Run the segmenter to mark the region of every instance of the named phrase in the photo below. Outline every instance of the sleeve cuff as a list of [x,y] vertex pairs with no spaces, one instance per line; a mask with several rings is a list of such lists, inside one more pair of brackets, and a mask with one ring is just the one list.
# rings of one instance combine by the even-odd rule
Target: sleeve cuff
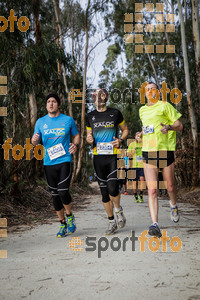
[[122,121],[122,122],[118,124],[119,126],[124,124],[125,122],[125,120]]

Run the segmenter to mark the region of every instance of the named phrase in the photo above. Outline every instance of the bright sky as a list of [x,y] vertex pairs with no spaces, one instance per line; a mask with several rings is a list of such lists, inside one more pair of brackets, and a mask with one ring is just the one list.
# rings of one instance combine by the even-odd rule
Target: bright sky
[[[109,43],[106,41],[104,41],[98,45],[91,53],[89,60],[87,72],[87,84],[92,84],[92,88],[97,88],[98,86],[99,78],[99,74],[103,69],[103,64],[106,58],[107,50]],[[90,38],[89,43],[89,49],[94,46],[100,39],[101,41],[101,35],[103,38],[104,23],[103,18],[99,19],[99,13],[98,15],[98,20],[94,16],[93,21],[96,26],[97,26],[99,33],[93,37]],[[87,9],[86,8],[88,1],[89,0],[79,0],[79,2],[83,8],[83,9]]]
[[[113,39],[109,44],[106,40],[100,43],[91,53],[89,57],[87,73],[87,86],[91,85],[91,88],[95,88],[99,87],[99,83],[100,79],[99,74],[103,69],[103,64],[106,58],[107,50],[108,46],[114,43],[114,37]],[[104,21],[100,14],[96,14],[93,18],[92,22],[96,26],[97,30],[94,36],[90,36],[89,41],[89,47],[88,51],[97,44],[100,40],[104,38],[104,33],[105,29],[104,25]],[[88,0],[78,0],[84,10],[85,10],[87,6]],[[65,40],[65,44],[67,51],[70,51],[71,47],[70,43],[72,43],[70,39]],[[118,65],[120,69],[122,65],[121,61],[121,58],[118,59]],[[83,50],[82,62],[82,66],[84,66],[84,52]],[[125,58],[126,57],[122,56],[124,62],[125,62]],[[84,44],[83,47],[85,46]]]

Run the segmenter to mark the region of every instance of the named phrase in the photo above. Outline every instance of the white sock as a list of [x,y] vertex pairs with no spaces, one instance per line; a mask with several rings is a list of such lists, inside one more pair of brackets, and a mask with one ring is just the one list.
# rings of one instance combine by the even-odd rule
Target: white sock
[[118,208],[115,207],[115,212],[119,212],[121,210],[121,206]]
[[158,227],[158,222],[154,222],[153,225],[157,225]]
[[171,208],[176,208],[177,204],[173,205],[172,204],[170,199],[169,203]]
[[110,223],[116,223],[116,220],[114,218],[113,220],[109,220]]

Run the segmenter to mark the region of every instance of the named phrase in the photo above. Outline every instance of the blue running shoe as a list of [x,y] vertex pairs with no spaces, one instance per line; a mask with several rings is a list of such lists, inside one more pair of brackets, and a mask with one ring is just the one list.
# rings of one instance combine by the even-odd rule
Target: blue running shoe
[[60,229],[58,233],[57,232],[57,237],[62,238],[60,237],[65,237],[67,234],[67,226],[65,224],[61,224],[60,227]]
[[67,226],[67,234],[71,234],[75,232],[76,231],[75,218],[73,214],[71,216],[67,217],[66,216]]
[[149,228],[148,233],[149,235],[154,236],[160,238],[162,235],[161,231],[160,230],[160,229],[157,224],[152,224]]

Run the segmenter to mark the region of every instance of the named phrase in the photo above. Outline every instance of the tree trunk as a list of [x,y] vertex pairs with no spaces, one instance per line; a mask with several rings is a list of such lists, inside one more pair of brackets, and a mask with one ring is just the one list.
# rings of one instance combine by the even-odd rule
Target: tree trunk
[[196,0],[191,0],[192,4],[192,14],[193,32],[194,41],[195,55],[196,66],[197,82],[198,91],[199,105],[200,103],[200,35],[199,24],[199,20],[198,1]]
[[188,109],[191,126],[192,137],[193,141],[193,167],[192,186],[196,186],[198,184],[199,178],[199,172],[198,143],[198,138],[197,123],[195,113],[192,102],[191,91],[189,68],[188,60],[186,43],[185,34],[185,29],[183,20],[182,7],[180,1],[181,0],[177,0],[178,4],[179,14],[180,18],[181,30],[182,46],[183,50],[184,66],[186,85],[187,99],[188,105]]
[[35,25],[35,43],[38,44],[41,42],[41,31],[40,29],[39,14],[40,0],[34,0],[33,3],[33,10]]
[[88,32],[89,31],[88,24],[88,15],[90,4],[90,0],[88,0],[88,1],[85,18],[85,28],[86,36],[85,55],[84,69],[83,82],[83,93],[82,104],[81,123],[81,133],[80,148],[78,157],[78,161],[77,166],[76,175],[75,179],[77,179],[79,174],[80,174],[82,160],[84,151],[85,133],[85,105],[86,87],[86,77],[87,73],[88,55],[88,39],[89,41]]
[[29,94],[29,100],[30,114],[30,118],[31,128],[33,128],[33,130],[37,119],[37,104],[35,94],[34,92],[33,92]]
[[[56,30],[56,43],[58,48],[60,47],[59,42],[59,29],[57,21],[55,26]],[[61,81],[62,76],[61,71],[61,64],[59,60],[57,62],[58,78]],[[56,0],[56,7],[58,14],[58,20],[60,17],[60,11],[59,4],[59,0]],[[60,83],[58,89],[60,92]]]
[[[17,200],[19,199],[19,195],[18,178],[18,160],[14,159],[14,156],[13,159],[13,184],[12,193],[15,199]],[[17,143],[17,138],[16,134],[17,130],[17,115],[16,111],[15,94],[12,93],[12,102],[13,120],[13,145],[16,145]]]
[[76,67],[74,53],[74,38],[73,27],[71,31],[73,32],[71,33],[72,39],[72,50],[73,64],[73,78],[75,82],[76,76]]
[[[170,57],[169,59],[170,65],[172,69],[174,77],[174,87],[177,88],[178,88],[178,82],[176,74],[176,69],[175,62],[173,57]],[[171,45],[168,32],[167,33],[165,29],[165,34],[166,40],[168,45]],[[171,12],[168,13],[174,14],[174,8],[173,1],[171,1]],[[168,1],[166,0],[165,1],[166,5],[168,5]],[[180,101],[179,103],[181,103]]]
[[158,86],[160,90],[160,86],[157,75],[153,62],[148,52],[147,55],[152,68],[154,75],[157,86],[158,84]]
[[[59,33],[60,40],[61,42],[61,46],[64,51],[64,44],[63,40],[62,31],[61,27],[59,23],[59,3],[57,6],[56,0],[53,0],[54,8],[56,19],[57,24]],[[65,89],[66,94],[70,93],[69,92],[68,85],[67,86],[66,72],[64,64],[61,64],[61,67],[63,78]],[[73,117],[72,108],[72,104],[68,96],[68,108],[69,116]]]

